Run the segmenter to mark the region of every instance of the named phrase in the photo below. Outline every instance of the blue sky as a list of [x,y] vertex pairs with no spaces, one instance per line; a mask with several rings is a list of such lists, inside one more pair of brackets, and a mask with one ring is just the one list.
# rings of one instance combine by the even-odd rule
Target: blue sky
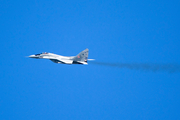
[[162,119],[166,120],[173,119],[180,119],[179,115],[180,107],[180,96],[179,92],[180,76],[180,72],[171,73],[164,71],[152,71],[136,70],[98,65],[90,63],[87,65],[70,65],[56,64],[47,60],[39,60],[27,58],[24,56],[44,52],[50,52],[62,55],[72,56],[77,54],[86,48],[89,48],[89,58],[93,58],[100,62],[115,63],[136,63],[179,64],[180,58],[179,54],[180,50],[179,44],[180,34],[179,27],[180,29],[179,1],[172,1],[156,0],[142,1],[138,0],[134,1],[107,0],[101,1],[94,0],[80,1],[76,1],[68,0],[64,1],[56,0],[52,1],[34,0],[29,1],[17,0],[5,0],[0,2],[0,27],[1,25],[0,34],[1,55],[0,64],[0,119],[5,120],[31,120],[48,119],[61,120],[68,119],[72,120],[101,119],[121,119],[125,120],[144,119],[150,119],[157,120]]

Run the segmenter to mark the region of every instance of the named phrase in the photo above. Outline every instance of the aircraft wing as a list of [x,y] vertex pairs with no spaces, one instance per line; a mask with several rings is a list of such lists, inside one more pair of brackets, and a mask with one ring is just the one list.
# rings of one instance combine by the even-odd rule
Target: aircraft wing
[[73,62],[73,60],[65,59],[61,59],[58,61],[62,61],[60,62],[67,64],[72,64]]
[[73,60],[65,59],[49,59],[53,62],[58,63],[68,64],[72,64],[73,62]]

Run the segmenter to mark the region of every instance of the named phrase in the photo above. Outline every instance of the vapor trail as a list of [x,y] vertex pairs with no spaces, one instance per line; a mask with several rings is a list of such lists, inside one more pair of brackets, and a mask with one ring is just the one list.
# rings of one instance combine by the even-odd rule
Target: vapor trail
[[142,63],[114,63],[102,62],[92,61],[91,63],[93,64],[112,67],[124,68],[137,70],[152,71],[156,72],[157,71],[164,71],[172,73],[173,72],[180,72],[180,65],[176,64],[158,64]]

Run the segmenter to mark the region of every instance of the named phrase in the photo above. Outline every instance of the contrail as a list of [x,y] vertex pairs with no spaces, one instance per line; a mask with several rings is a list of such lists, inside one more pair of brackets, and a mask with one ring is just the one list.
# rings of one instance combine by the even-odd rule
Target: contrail
[[92,65],[93,64],[99,65],[112,67],[123,68],[138,70],[151,71],[155,72],[158,71],[164,71],[172,73],[175,72],[180,72],[180,65],[176,64],[158,64],[142,63],[115,63],[103,62],[91,61]]

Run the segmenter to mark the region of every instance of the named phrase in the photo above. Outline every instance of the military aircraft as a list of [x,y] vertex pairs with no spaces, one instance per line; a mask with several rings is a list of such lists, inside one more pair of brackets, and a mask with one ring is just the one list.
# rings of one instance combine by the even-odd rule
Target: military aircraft
[[88,55],[89,49],[85,49],[76,56],[70,56],[72,57],[57,55],[57,54],[45,52],[38,54],[27,56],[31,58],[42,59],[48,59],[55,63],[68,64],[83,64],[87,65],[88,64],[87,61],[90,60],[95,60],[93,59],[88,59]]

